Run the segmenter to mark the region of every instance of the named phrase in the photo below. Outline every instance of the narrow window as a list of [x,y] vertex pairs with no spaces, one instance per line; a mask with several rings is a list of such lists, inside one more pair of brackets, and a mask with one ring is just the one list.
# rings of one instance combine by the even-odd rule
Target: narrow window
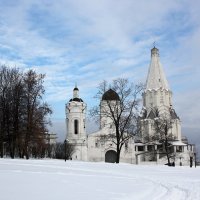
[[69,128],[69,119],[67,117],[67,128]]
[[78,124],[79,126],[78,121],[77,119],[75,120],[74,121],[74,133],[77,134],[78,134]]
[[85,130],[85,119],[83,120],[84,128]]
[[128,151],[128,143],[126,141],[125,146],[125,151]]

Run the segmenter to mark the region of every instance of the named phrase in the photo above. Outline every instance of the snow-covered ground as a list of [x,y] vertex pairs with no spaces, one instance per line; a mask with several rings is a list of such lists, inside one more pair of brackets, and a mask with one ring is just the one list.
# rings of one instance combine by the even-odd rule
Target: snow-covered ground
[[112,200],[138,200],[143,199],[156,200],[160,199],[164,200],[168,199],[175,200],[200,200],[200,168],[179,167],[155,166],[140,166],[128,164],[118,164],[94,163],[69,161],[65,162],[60,160],[22,160],[0,159],[0,199],[3,200]]

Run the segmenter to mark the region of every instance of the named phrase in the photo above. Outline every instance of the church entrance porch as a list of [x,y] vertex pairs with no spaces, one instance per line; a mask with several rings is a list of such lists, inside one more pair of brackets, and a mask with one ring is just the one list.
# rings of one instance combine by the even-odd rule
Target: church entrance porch
[[106,152],[105,157],[105,162],[111,163],[115,163],[116,161],[117,155],[116,151],[112,150],[110,150]]

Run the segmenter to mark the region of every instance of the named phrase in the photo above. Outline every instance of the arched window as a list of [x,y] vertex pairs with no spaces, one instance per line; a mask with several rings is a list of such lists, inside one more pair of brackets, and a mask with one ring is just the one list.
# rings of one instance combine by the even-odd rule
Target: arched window
[[69,119],[67,117],[67,128],[69,128]]
[[83,120],[84,128],[85,129],[86,128],[85,119]]
[[74,134],[78,134],[78,130],[79,126],[78,128],[79,124],[79,122],[76,118],[74,121]]

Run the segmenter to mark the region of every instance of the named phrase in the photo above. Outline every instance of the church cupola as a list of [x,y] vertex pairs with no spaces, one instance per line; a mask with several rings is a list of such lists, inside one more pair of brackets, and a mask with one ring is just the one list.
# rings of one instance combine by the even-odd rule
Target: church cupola
[[102,100],[110,101],[114,100],[115,101],[119,101],[119,99],[120,101],[119,96],[114,90],[110,89],[104,93],[102,97]]
[[79,98],[79,90],[76,85],[75,88],[73,90],[73,98]]
[[154,56],[159,56],[159,51],[155,46],[152,50],[151,48],[151,57]]
[[76,85],[75,88],[73,90],[73,97],[74,98],[70,99],[70,102],[74,101],[77,102],[82,102],[84,101],[80,98],[79,97],[79,90]]

